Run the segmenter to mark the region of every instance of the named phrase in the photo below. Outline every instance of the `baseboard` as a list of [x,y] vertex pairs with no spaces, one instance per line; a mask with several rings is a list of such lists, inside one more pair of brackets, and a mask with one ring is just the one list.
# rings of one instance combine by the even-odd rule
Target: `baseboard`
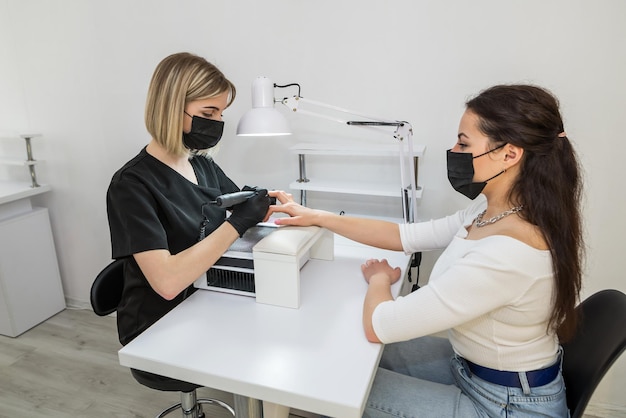
[[89,301],[80,300],[67,297],[65,297],[66,307],[69,309],[86,309],[93,310]]
[[[85,310],[89,310],[93,311],[92,306],[91,308],[91,303],[89,302],[84,301],[66,297],[65,299],[66,303],[66,308],[69,309]],[[114,312],[107,316],[117,317],[116,316],[116,312]]]

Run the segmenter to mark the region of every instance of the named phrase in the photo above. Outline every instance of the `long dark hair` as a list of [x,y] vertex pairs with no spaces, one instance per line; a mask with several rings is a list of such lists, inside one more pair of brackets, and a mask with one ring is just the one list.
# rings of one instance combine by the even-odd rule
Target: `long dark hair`
[[558,101],[554,95],[542,88],[530,85],[498,85],[485,90],[466,103],[467,108],[479,117],[479,129],[495,143],[509,143],[524,149],[519,175],[510,191],[509,198],[514,205],[524,205],[524,210],[519,213],[523,218],[540,229],[550,249],[555,279],[555,293],[549,327],[557,331],[562,341],[566,341],[575,332],[577,320],[574,309],[578,301],[582,277],[582,263],[584,250],[580,209],[582,190],[582,182],[578,159],[571,143],[565,133]]

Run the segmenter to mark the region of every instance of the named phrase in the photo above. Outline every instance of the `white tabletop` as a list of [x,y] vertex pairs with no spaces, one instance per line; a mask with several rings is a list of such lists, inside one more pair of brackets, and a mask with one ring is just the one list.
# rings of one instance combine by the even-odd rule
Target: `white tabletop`
[[[362,327],[362,304],[367,287],[359,267],[366,258],[387,258],[392,266],[401,266],[405,275],[410,257],[402,253],[382,250],[360,245],[336,236],[334,261],[311,260],[301,269],[301,308],[293,309],[256,303],[254,298],[205,290],[200,290],[119,351],[119,358],[122,365],[155,373],[245,396],[320,414],[344,418],[361,417],[382,350],[382,345],[367,342]],[[394,296],[399,292],[401,282],[393,286]]]

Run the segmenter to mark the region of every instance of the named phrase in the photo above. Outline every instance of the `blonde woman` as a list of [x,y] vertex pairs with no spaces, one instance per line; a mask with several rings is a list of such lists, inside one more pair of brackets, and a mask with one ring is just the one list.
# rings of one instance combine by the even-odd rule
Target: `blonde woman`
[[145,121],[151,140],[137,155],[114,174],[107,193],[107,206],[113,259],[125,259],[124,277],[125,282],[122,299],[117,311],[119,340],[125,345],[177,305],[196,289],[191,284],[214,264],[237,238],[249,228],[266,217],[270,203],[266,190],[256,189],[256,194],[245,202],[232,207],[232,214],[228,219],[226,209],[209,204],[219,195],[239,191],[238,187],[207,154],[220,141],[223,129],[222,112],[235,100],[236,88],[215,66],[199,56],[187,53],[177,53],[167,57],[158,64],[151,81],[146,102]]

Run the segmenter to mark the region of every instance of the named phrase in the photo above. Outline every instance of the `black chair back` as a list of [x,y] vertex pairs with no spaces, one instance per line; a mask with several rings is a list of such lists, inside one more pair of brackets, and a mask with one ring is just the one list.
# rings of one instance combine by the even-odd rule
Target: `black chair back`
[[593,393],[607,371],[626,349],[626,295],[618,290],[609,289],[597,292],[585,300],[576,308],[580,316],[579,328],[574,338],[567,343],[563,344],[564,353],[563,358],[563,373],[566,389],[568,405],[572,418],[582,418],[585,409]]
[[124,276],[123,274],[124,262],[121,258],[112,262],[99,273],[93,282],[90,293],[90,299],[92,307],[95,313],[100,316],[106,316],[116,311],[121,299],[124,282]]

